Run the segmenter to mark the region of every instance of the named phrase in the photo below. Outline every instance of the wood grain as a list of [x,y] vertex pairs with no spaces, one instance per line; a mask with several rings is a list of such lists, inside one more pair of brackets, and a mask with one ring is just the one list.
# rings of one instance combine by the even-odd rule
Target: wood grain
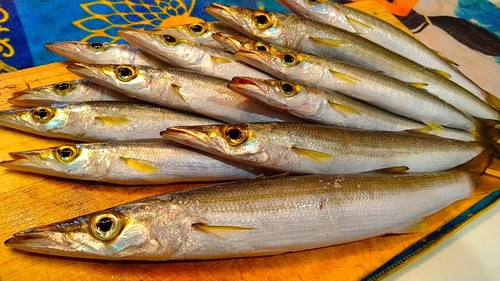
[[[185,262],[114,262],[52,257],[18,251],[0,245],[0,280],[198,280],[345,280],[357,280],[375,270],[394,256],[432,232],[474,204],[483,197],[478,197],[459,202],[426,219],[429,228],[426,232],[403,235],[385,236],[333,247],[267,257]],[[128,201],[194,186],[194,185],[173,185],[149,187],[136,186],[130,187],[58,179],[39,175],[17,172],[0,168],[0,240],[5,241],[15,232],[40,225],[68,219],[79,215],[111,207]],[[26,89],[78,78],[65,70],[65,63],[57,63],[0,75],[0,109],[11,108],[6,101],[13,92]],[[8,152],[41,148],[63,144],[68,141],[55,140],[0,127],[0,161],[9,159]],[[395,18],[383,9],[361,2],[354,5],[402,26]]]

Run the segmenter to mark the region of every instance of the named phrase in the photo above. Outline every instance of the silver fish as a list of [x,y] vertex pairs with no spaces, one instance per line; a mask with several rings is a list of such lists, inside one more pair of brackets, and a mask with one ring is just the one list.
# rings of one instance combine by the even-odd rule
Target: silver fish
[[118,32],[122,38],[146,52],[177,67],[194,71],[227,80],[231,80],[235,76],[242,75],[260,78],[271,78],[268,74],[251,67],[237,60],[234,55],[223,51],[224,50],[215,49],[183,39],[177,38],[169,34],[163,32],[155,32],[126,28]]
[[79,62],[95,64],[131,64],[151,66],[164,67],[168,65],[166,63],[140,51],[139,49],[134,46],[123,44],[116,44],[101,42],[89,42],[66,41],[64,42],[54,42],[45,44],[45,48],[59,55],[76,62]]
[[283,52],[294,52],[294,50],[289,48],[278,45],[265,43],[265,42],[255,40],[242,36],[229,35],[229,34],[216,33],[211,36],[227,50],[233,53],[237,53],[240,49],[270,52],[276,52],[274,51]]
[[241,123],[243,124],[171,127],[160,134],[166,138],[204,151],[246,164],[267,168],[283,172],[318,174],[346,174],[382,170],[400,172],[433,172],[447,170],[465,163],[477,157],[481,159],[473,162],[478,165],[482,163],[490,164],[492,152],[479,142],[466,142],[417,133],[371,131],[304,123]]
[[448,74],[450,80],[458,84],[483,100],[498,99],[484,90],[463,74],[457,68],[458,65],[437,52],[431,49],[410,35],[389,23],[362,11],[337,3],[329,1],[287,0],[279,0],[279,2],[294,12],[310,19],[314,20],[353,32],[360,36],[380,45],[394,52],[410,59],[424,66],[444,72]]
[[238,58],[278,77],[292,81],[313,85],[338,92],[399,115],[422,122],[439,131],[441,126],[459,129],[480,134],[478,122],[454,107],[430,94],[409,84],[387,76],[338,61],[325,59],[312,55],[296,53],[266,52],[242,50],[236,54]]
[[374,71],[380,72],[397,79],[419,85],[431,93],[462,111],[472,116],[487,119],[500,120],[500,112],[495,109],[479,98],[447,78],[447,74],[431,70],[370,41],[348,31],[294,15],[276,13],[226,6],[218,4],[212,4],[205,9],[208,13],[248,36],[279,45],[295,49],[300,52],[336,59]]
[[180,39],[185,39],[189,41],[195,42],[207,47],[219,49],[225,49],[219,43],[212,38],[212,34],[217,33],[231,34],[236,35],[240,35],[240,33],[223,23],[219,21],[214,21],[210,22],[204,22],[187,24],[169,27],[164,27],[152,29],[150,31],[160,34],[165,33]]
[[140,66],[123,65],[119,66],[113,65],[89,65],[76,63],[68,66],[68,70],[87,79],[125,94],[132,97],[170,108],[193,113],[228,122],[245,122],[244,119],[251,122],[286,121],[302,121],[295,116],[279,112],[245,97],[227,88],[227,81],[222,79],[204,75],[191,71],[174,68],[155,68]]
[[403,131],[408,130],[436,135],[438,136],[466,141],[476,140],[473,135],[464,131],[445,128],[439,131],[431,129],[424,124],[388,112],[350,98],[344,95],[314,87],[281,80],[268,80],[245,77],[235,77],[229,85],[230,89],[268,105],[279,110],[293,114],[303,119],[316,123],[321,124],[380,131]]
[[86,101],[136,101],[136,100],[112,90],[86,80],[74,80],[70,81],[65,81],[50,85],[21,91],[13,93],[14,97],[7,100],[10,103],[17,106],[30,106],[47,105],[55,103],[83,102]]
[[427,227],[421,222],[423,218],[432,214],[456,201],[470,197],[474,194],[488,193],[499,188],[498,180],[491,177],[477,179],[475,175],[462,171],[450,171],[441,173],[397,175],[375,174],[332,176],[277,177],[235,182],[173,192],[146,198],[68,220],[18,232],[4,242],[7,247],[33,252],[70,257],[115,260],[196,260],[273,255],[346,243],[381,235],[425,231]]
[[68,103],[45,105],[32,108],[14,109],[0,111],[0,125],[44,136],[85,141],[108,140],[124,140],[154,138],[161,138],[159,133],[170,126],[182,124],[186,125],[205,124],[216,124],[221,122],[159,107],[153,105],[113,101],[101,101],[97,102]]
[[245,179],[253,178],[261,174],[262,170],[223,159],[202,152],[198,152],[170,141],[158,139],[151,140],[113,141],[109,142],[66,145],[52,148],[8,153],[14,159],[0,162],[0,166],[10,169],[72,179],[99,181],[127,185],[139,185],[162,184],[181,182],[195,182],[218,181]]

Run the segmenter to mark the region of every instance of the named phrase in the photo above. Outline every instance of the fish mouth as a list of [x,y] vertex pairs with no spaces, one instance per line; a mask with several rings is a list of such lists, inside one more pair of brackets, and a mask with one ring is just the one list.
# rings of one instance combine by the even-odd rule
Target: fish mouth
[[234,77],[232,81],[228,86],[230,89],[250,98],[254,99],[266,105],[274,107],[281,110],[288,110],[286,103],[277,98],[272,89],[264,82],[266,80],[247,77]]
[[89,64],[81,63],[74,63],[67,66],[67,70],[77,75],[88,79],[97,78],[101,76],[101,71],[100,71],[95,67]]
[[203,127],[191,126],[182,127],[171,127],[166,130],[160,133],[161,136],[173,141],[199,149],[203,150],[207,152],[214,152],[214,150],[209,148],[211,147],[210,142],[208,135],[208,130]]
[[241,20],[241,16],[236,13],[232,7],[219,4],[213,3],[203,9],[212,16],[233,28],[248,36],[253,37],[253,34],[243,26],[248,26],[245,22]]
[[[153,39],[151,32],[126,27],[121,30],[117,31],[118,35],[130,44],[135,46],[141,50],[167,63],[172,64],[172,62],[168,60],[168,58],[161,53],[166,51],[161,48],[157,48],[156,44],[150,44]],[[156,32],[163,34],[162,30]]]
[[3,161],[0,162],[0,166],[4,167],[4,168],[22,171],[29,172],[33,172],[41,168],[29,158],[36,157],[39,153],[39,151],[32,151],[30,152],[10,152],[9,155],[12,159]]
[[248,50],[242,49],[235,53],[235,57],[239,60],[243,61],[243,62],[252,66],[260,70],[268,73],[273,76],[278,77],[282,79],[286,79],[283,74],[278,70],[272,67],[271,63],[270,63],[272,55],[267,52],[263,51]]
[[229,50],[230,52],[235,53],[239,51],[240,49],[239,45],[241,45],[239,41],[231,36],[228,36],[222,33],[215,33],[211,35],[214,40],[215,40],[225,48]]
[[69,41],[65,42],[53,42],[45,44],[44,47],[50,51],[60,56],[76,61],[82,59],[78,56],[78,52],[80,52],[80,48],[78,47],[83,44],[80,42],[72,41]]
[[18,92],[14,92],[12,98],[7,99],[7,102],[16,106],[20,106],[24,107],[31,106],[36,106],[40,105],[40,101],[37,99],[38,102],[33,102],[32,99],[36,99],[36,96],[27,91],[20,91]]

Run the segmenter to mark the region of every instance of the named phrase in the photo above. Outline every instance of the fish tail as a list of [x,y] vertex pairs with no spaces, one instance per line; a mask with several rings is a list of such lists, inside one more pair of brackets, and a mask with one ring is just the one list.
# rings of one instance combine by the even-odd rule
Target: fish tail
[[481,90],[485,97],[485,101],[491,106],[498,110],[499,108],[500,110],[500,99],[494,95],[485,90],[481,89]]
[[493,120],[487,119],[475,118],[476,122],[475,123],[475,129],[471,133],[475,141],[482,143],[493,151],[497,157],[500,157],[500,152],[499,148],[495,145],[500,138],[500,129],[496,127],[498,126],[499,122],[498,120]]
[[478,183],[475,188],[473,192],[473,196],[485,195],[500,189],[500,177],[489,174],[482,174],[478,179]]

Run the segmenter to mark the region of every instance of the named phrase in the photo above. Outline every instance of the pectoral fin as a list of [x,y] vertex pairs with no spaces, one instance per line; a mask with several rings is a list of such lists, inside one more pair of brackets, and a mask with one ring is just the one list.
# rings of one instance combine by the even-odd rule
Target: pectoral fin
[[107,125],[123,125],[131,122],[131,120],[127,118],[127,116],[121,114],[121,115],[100,116],[94,118],[96,119],[95,120],[99,121]]
[[408,167],[404,166],[395,166],[397,167],[392,167],[375,170],[368,172],[369,173],[373,173],[390,174],[406,174],[409,169]]
[[185,99],[182,94],[181,90],[181,86],[176,84],[171,84],[171,86],[173,90],[182,100],[183,101],[186,103],[187,103]]
[[329,71],[332,75],[338,79],[348,83],[351,84],[356,84],[357,82],[361,82],[361,80],[351,75],[338,72],[331,69],[329,69]]
[[424,232],[428,230],[429,230],[429,226],[422,220],[420,220],[415,223],[409,225],[399,230],[392,232],[395,234],[413,233]]
[[220,63],[230,63],[231,61],[231,60],[221,57],[210,55],[212,56],[210,56],[213,61]]
[[447,79],[451,78],[451,75],[448,73],[444,71],[436,69],[433,69],[431,68],[432,71]]
[[435,53],[449,64],[455,67],[457,67],[460,65],[455,62],[451,60],[445,56],[441,53],[435,50],[433,50]]
[[155,173],[159,171],[159,169],[153,166],[146,161],[138,159],[123,157],[119,158],[124,161],[126,165],[127,165],[132,168],[141,172],[148,173]]
[[196,224],[192,224],[192,227],[196,229],[215,236],[219,237],[221,234],[230,232],[247,231],[251,230],[254,228],[235,226],[214,226],[202,223],[194,223]]
[[328,101],[328,104],[335,110],[345,115],[350,114],[360,114],[357,110],[347,105],[343,105],[338,103],[335,103],[331,101]]
[[440,133],[444,133],[442,126],[434,122],[425,121],[423,122],[433,130]]
[[419,82],[406,82],[410,85],[417,88],[422,89],[427,86],[429,85],[427,83]]
[[343,40],[338,39],[320,38],[314,37],[310,37],[311,40],[317,44],[335,48],[339,48],[343,46],[346,42]]
[[331,159],[333,156],[329,154],[321,152],[295,147],[290,148],[296,153],[301,156],[303,156],[311,159],[318,162],[323,162]]
[[356,20],[352,18],[346,16],[347,21],[352,25],[355,26],[355,25],[359,26],[363,28],[372,29],[372,27],[371,26],[364,23]]

